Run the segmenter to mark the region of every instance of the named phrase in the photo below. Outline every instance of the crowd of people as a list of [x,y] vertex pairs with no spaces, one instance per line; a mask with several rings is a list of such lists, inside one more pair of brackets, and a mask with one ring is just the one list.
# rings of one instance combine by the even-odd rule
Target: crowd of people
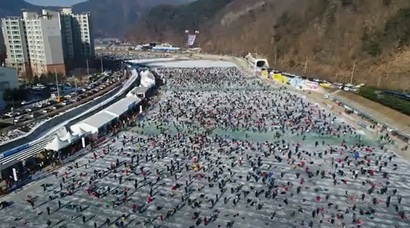
[[120,132],[105,144],[81,158],[62,168],[52,176],[7,199],[15,202],[1,211],[0,215],[4,220],[0,227],[19,227],[23,224],[27,227],[51,226],[56,227],[107,227],[113,225],[119,227],[193,227],[200,226],[223,227],[409,227],[410,223],[407,217],[409,212],[410,186],[408,182],[408,163],[390,152],[375,139],[370,139],[358,132],[355,128],[344,123],[342,119],[297,94],[246,76],[236,68],[158,68],[158,72],[166,81],[160,100],[133,128]]
[[144,59],[163,58],[169,58],[170,56],[169,54],[159,53],[126,53],[128,54],[121,53],[123,54],[119,53],[106,51],[104,53],[109,55],[109,58],[116,60],[133,59]]

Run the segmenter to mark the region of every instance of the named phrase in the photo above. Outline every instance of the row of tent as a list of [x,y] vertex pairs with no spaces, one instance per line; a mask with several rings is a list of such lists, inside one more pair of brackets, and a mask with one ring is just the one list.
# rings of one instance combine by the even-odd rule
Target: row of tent
[[122,99],[103,110],[89,117],[78,123],[71,126],[70,130],[75,133],[80,131],[81,129],[92,134],[99,133],[99,129],[103,128],[106,125],[119,118],[130,110],[136,107],[141,101],[141,99],[135,96],[130,96]]
[[68,130],[64,127],[61,132],[54,137],[52,141],[45,146],[45,150],[59,151],[71,145],[81,138],[90,135],[95,135],[99,133],[99,131],[113,121],[118,119],[130,110],[135,108],[141,102],[141,98],[144,98],[146,93],[151,87],[155,86],[155,77],[150,71],[146,70],[147,71],[141,71],[139,75],[141,80],[140,86],[135,88],[127,94],[127,96],[118,101],[101,111],[71,126]]
[[108,124],[117,119],[128,111],[135,107],[141,102],[141,99],[137,97],[126,97],[122,99],[103,110],[71,126],[69,130],[66,129],[64,135],[58,134],[57,133],[53,140],[43,148],[47,150],[58,151],[65,148],[75,142],[79,139],[84,136],[90,135],[95,135],[99,133],[99,130]]
[[71,132],[67,131],[66,135],[60,138],[58,135],[55,135],[54,139],[49,143],[46,145],[44,149],[54,151],[58,151],[63,149],[67,147],[72,144],[72,143],[77,141],[81,137],[86,136],[88,133],[85,131],[81,129],[80,128],[81,132],[77,132],[77,134],[73,135]]
[[137,106],[141,101],[140,97],[134,96],[128,96],[124,98],[113,104],[101,111],[85,119],[80,122],[73,125],[68,129],[64,129],[60,134],[57,133],[52,141],[45,146],[46,150],[58,151],[67,147],[71,145],[82,137],[89,135],[94,135],[98,134],[100,130],[113,121],[119,119],[121,116]]
[[264,78],[271,79],[277,83],[282,84],[287,84],[297,88],[304,89],[309,89],[328,88],[333,88],[332,84],[328,82],[322,82],[309,80],[298,76],[290,76],[287,74],[278,71],[274,71],[262,70],[261,73],[261,77]]

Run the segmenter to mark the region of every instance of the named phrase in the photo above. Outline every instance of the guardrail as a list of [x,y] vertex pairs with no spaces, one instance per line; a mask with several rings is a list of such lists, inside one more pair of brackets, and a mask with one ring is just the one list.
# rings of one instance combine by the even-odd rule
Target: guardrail
[[78,107],[72,110],[53,117],[49,120],[42,123],[34,128],[26,135],[7,143],[0,146],[0,151],[4,155],[5,153],[10,154],[10,150],[13,154],[22,151],[27,148],[20,147],[23,144],[31,144],[40,139],[45,134],[49,133],[56,130],[55,126],[67,121],[81,114],[86,114],[94,109],[96,109],[107,102],[112,100],[118,97],[118,94],[133,83],[134,83],[136,78],[133,80],[128,80],[124,83],[122,87],[115,88],[108,92],[98,97],[91,98],[87,101]]
[[378,123],[380,123],[387,127],[391,129],[393,129],[399,134],[405,137],[410,138],[410,135],[407,133],[400,130],[381,120],[382,119],[377,118],[370,113],[371,112],[366,112],[361,109],[363,108],[358,107],[347,100],[342,98],[336,97],[332,95],[330,95],[331,98],[351,108],[356,111],[361,115],[374,121]]
[[10,156],[23,150],[29,148],[29,144],[25,144],[23,145],[22,145],[18,147],[11,149],[0,154],[0,159],[3,158]]
[[[44,130],[49,128],[57,124],[62,122],[68,118],[72,117],[73,112],[74,113],[78,115],[79,114],[78,109],[87,110],[83,108],[85,106],[89,108],[90,104],[90,103],[95,103],[95,101],[93,102],[93,100],[89,100],[79,106],[75,109],[59,115],[55,116],[50,119],[43,122],[39,124],[32,129],[25,135],[15,139],[0,146],[0,152],[3,151],[11,150],[22,145],[34,140],[39,137]],[[115,91],[119,89],[118,88],[113,90]]]

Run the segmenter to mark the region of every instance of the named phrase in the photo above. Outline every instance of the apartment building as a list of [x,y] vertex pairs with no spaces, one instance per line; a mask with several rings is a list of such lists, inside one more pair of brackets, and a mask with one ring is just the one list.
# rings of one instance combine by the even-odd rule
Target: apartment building
[[9,17],[1,19],[1,25],[4,42],[7,57],[4,64],[8,67],[15,68],[18,75],[22,75],[26,73],[28,62],[28,57],[26,40],[25,36],[24,21],[19,17]]
[[73,36],[75,40],[76,51],[81,57],[88,58],[93,57],[95,53],[94,52],[94,37],[92,36],[90,14],[88,13],[84,13],[86,14],[75,14],[73,15],[74,27],[73,25],[74,32]]
[[63,39],[64,51],[64,56],[67,64],[71,68],[82,66],[89,60],[93,59],[95,54],[94,49],[94,39],[92,31],[90,13],[77,14],[73,14],[72,9],[70,8],[64,8],[60,10]]
[[67,59],[74,59],[75,57],[74,43],[73,36],[72,19],[73,21],[72,13],[72,9],[70,8],[62,8],[60,12],[61,23],[61,27],[64,51],[64,58]]
[[25,24],[25,28],[30,66],[33,73],[35,75],[47,74],[48,72],[64,74],[65,75],[66,70],[65,68],[63,51],[62,36],[60,22],[60,14],[57,12],[46,10],[42,10],[40,14],[35,12],[23,11],[23,19]]
[[19,75],[22,76],[22,73],[29,72],[34,75],[46,74],[49,72],[55,72],[65,74],[67,69],[76,67],[76,62],[83,62],[94,57],[94,48],[91,24],[90,21],[90,14],[73,14],[71,8],[63,8],[58,12],[44,9],[40,12],[25,10],[22,11],[22,17],[10,17],[2,19],[2,32],[7,53],[6,66],[16,68]]
[[3,57],[5,56],[6,52],[5,44],[2,31],[1,30],[1,19],[0,21],[0,66],[3,66],[4,65],[4,61]]

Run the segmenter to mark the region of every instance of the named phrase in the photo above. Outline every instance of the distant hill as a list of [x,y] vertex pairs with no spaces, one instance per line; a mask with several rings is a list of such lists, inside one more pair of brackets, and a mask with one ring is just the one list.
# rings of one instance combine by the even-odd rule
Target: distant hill
[[21,13],[21,9],[27,8],[28,9],[38,9],[39,7],[26,2],[23,0],[0,0],[0,18],[6,17],[9,16],[19,16]]
[[92,16],[93,27],[95,32],[96,37],[122,37],[127,30],[131,27],[134,26],[140,16],[146,11],[147,11],[153,7],[160,5],[177,5],[194,1],[192,0],[88,0],[88,1],[74,5],[73,10],[78,13],[83,12],[90,12]]
[[[193,0],[88,0],[88,1],[74,5],[73,9],[75,13],[90,12],[92,15],[93,28],[94,28],[96,37],[121,37],[129,28],[129,26],[134,26],[140,16],[143,12],[147,11],[153,7],[164,4],[167,5],[177,5],[195,1]],[[21,15],[21,9],[39,9],[44,8],[26,2],[23,0],[0,0],[0,17],[13,16],[17,16]],[[55,9],[59,7],[52,6],[47,8]]]
[[151,40],[168,41],[182,44],[186,38],[182,32],[186,29],[196,29],[200,31],[197,44],[205,51],[226,54],[243,55],[249,52],[256,52],[267,57],[274,68],[300,74],[306,69],[309,75],[335,81],[349,82],[354,68],[354,83],[365,83],[373,86],[404,91],[410,91],[410,0],[199,0],[188,5],[169,7],[158,6],[153,8],[140,19],[136,27],[129,31],[130,39],[140,42]]

